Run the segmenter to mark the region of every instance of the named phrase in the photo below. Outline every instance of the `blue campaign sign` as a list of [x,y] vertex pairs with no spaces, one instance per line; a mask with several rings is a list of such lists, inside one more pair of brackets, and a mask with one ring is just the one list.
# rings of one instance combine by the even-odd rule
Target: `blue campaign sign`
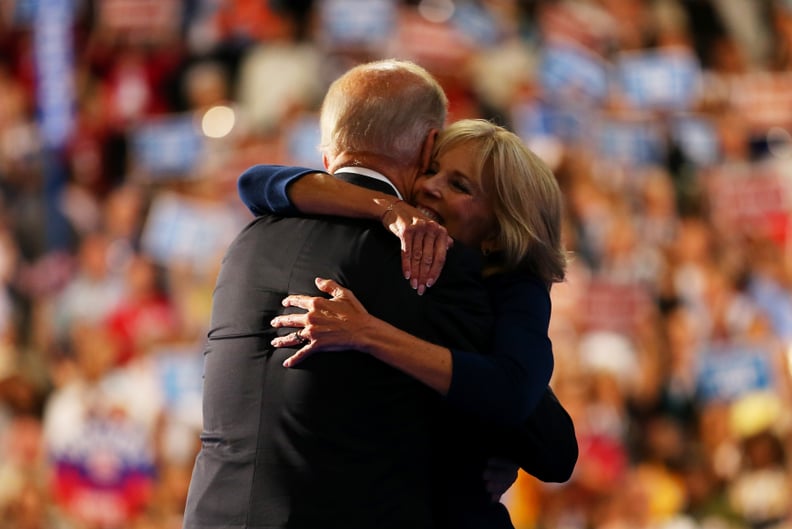
[[584,108],[579,108],[569,105],[554,105],[536,101],[531,101],[515,105],[512,114],[512,119],[515,132],[522,138],[526,140],[533,138],[551,136],[559,139],[567,143],[575,143],[583,138],[589,118],[589,112]]
[[679,50],[660,50],[633,52],[624,52],[616,59],[615,78],[621,91],[632,104],[639,108],[659,110],[687,110],[698,96],[701,79],[701,68],[696,58],[690,53]]
[[717,346],[701,351],[697,373],[697,392],[700,398],[705,401],[714,400],[731,401],[752,391],[771,388],[772,380],[772,370],[768,356],[768,352],[759,348],[736,345]]
[[501,32],[498,23],[494,18],[491,13],[481,6],[474,3],[461,3],[456,6],[450,23],[455,25],[461,33],[478,46],[485,47],[491,46],[497,44],[501,36]]
[[631,165],[642,165],[660,163],[665,155],[666,147],[664,136],[662,131],[656,122],[647,120],[633,120],[604,117],[594,122],[591,141],[600,155],[611,160]]
[[131,146],[136,160],[148,176],[158,177],[169,176],[182,176],[191,171],[194,167],[204,147],[204,139],[194,122],[192,115],[188,114],[180,114],[153,118],[142,123],[133,130],[131,137]]
[[189,264],[195,269],[202,271],[210,270],[215,264],[215,257],[221,253],[248,219],[246,215],[239,210],[220,204],[208,204],[190,199],[174,193],[161,193],[153,200],[145,222],[141,242],[145,251],[161,264],[171,266],[178,264]]
[[286,132],[288,154],[290,163],[300,166],[311,167],[322,167],[323,164],[322,157],[319,147],[321,142],[321,134],[318,116],[306,115],[301,118],[290,125]]
[[609,84],[610,66],[605,60],[588,50],[572,45],[548,44],[541,55],[538,76],[544,98],[551,99],[569,100],[580,103],[589,102],[593,104],[601,102],[607,97],[609,90]]
[[46,146],[58,149],[65,143],[72,130],[74,118],[73,55],[72,22],[74,8],[72,0],[39,0],[35,7],[33,39],[37,81],[37,100],[41,133]]
[[333,46],[360,46],[367,47],[380,45],[390,36],[396,26],[397,8],[395,0],[323,0],[319,5],[321,34],[327,44]]
[[711,119],[703,116],[685,115],[679,115],[674,117],[670,124],[670,133],[672,138],[686,156],[696,164],[702,166],[708,166],[717,162],[720,155],[720,143],[715,126]]

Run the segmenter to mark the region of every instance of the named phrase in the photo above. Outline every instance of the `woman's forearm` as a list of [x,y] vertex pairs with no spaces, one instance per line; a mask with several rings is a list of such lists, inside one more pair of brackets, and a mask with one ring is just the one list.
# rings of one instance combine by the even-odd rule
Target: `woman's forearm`
[[396,197],[351,184],[326,173],[308,173],[295,180],[289,187],[287,191],[290,202],[302,213],[318,215],[328,215],[379,220]]
[[452,356],[450,350],[421,339],[399,329],[380,319],[370,316],[369,321],[358,329],[356,340],[361,340],[357,346],[360,350],[409,375],[438,392],[443,396],[447,395],[451,383],[452,365]]
[[308,168],[267,164],[258,164],[247,169],[240,176],[237,183],[238,192],[242,201],[254,215],[273,213],[278,215],[291,216],[298,214],[331,215],[346,217],[380,219],[387,209],[396,199],[395,197],[354,185],[338,179],[327,173]]

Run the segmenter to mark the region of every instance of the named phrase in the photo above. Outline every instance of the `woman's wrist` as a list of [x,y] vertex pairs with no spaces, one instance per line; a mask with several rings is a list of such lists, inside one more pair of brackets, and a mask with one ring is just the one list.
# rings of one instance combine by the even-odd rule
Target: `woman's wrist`
[[377,199],[376,202],[380,205],[385,207],[380,214],[379,217],[380,222],[386,225],[388,224],[386,217],[393,211],[395,206],[404,201],[398,197],[394,197],[390,199]]

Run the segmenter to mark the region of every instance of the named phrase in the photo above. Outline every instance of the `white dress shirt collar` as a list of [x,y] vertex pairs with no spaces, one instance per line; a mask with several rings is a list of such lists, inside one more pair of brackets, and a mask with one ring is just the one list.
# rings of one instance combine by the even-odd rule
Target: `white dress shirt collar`
[[343,173],[349,173],[358,174],[378,180],[388,184],[388,185],[392,187],[399,199],[403,199],[403,197],[399,191],[387,177],[376,171],[367,168],[356,166],[349,166],[340,168],[334,172],[334,174]]

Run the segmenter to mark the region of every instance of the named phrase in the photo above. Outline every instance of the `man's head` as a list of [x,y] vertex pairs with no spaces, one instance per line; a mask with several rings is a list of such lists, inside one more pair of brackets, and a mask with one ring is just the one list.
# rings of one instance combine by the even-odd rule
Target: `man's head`
[[393,60],[382,60],[359,65],[351,69],[331,84],[323,103],[321,115],[321,146],[326,167],[332,172],[343,165],[361,165],[385,173],[403,193],[411,186],[416,174],[422,171],[428,162],[436,132],[444,126],[447,108],[447,98],[437,81],[423,68],[409,61]]

